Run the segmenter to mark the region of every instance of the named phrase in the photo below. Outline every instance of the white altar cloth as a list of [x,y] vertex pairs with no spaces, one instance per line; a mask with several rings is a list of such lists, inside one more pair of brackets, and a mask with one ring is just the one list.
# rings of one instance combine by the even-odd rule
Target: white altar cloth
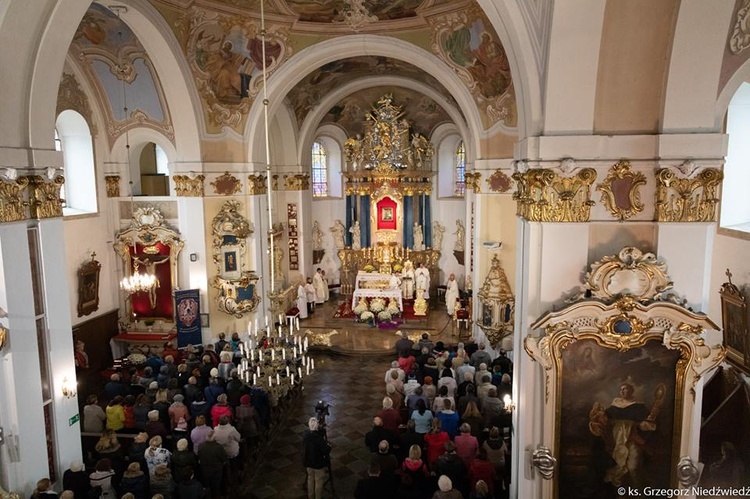
[[400,311],[403,311],[403,302],[401,288],[396,289],[359,289],[354,291],[352,299],[352,310],[362,297],[369,298],[381,297],[387,299],[392,298],[396,300]]

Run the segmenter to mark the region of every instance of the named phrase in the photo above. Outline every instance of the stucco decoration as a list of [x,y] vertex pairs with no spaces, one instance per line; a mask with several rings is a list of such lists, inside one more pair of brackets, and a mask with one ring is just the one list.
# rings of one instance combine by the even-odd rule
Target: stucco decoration
[[58,93],[56,116],[68,109],[73,110],[81,114],[87,122],[92,136],[96,136],[97,130],[93,120],[93,114],[88,100],[80,85],[73,74],[69,73],[63,73]]
[[[224,127],[230,127],[241,133],[246,116],[255,97],[262,87],[262,68],[263,64],[260,20],[246,16],[221,14],[192,7],[177,22],[176,27],[186,44],[186,54],[204,105],[210,132],[217,132]],[[292,52],[287,28],[270,24],[266,26],[266,66],[270,75]]]
[[723,172],[716,168],[707,168],[693,176],[694,170],[680,167],[679,172],[690,172],[683,176],[670,168],[665,168],[657,171],[655,176],[657,184],[656,203],[656,220],[667,222],[708,222],[716,220],[716,208],[720,199],[718,193],[719,187],[723,178]]
[[492,26],[478,6],[473,5],[467,9],[432,18],[428,20],[432,30],[432,39],[431,50],[453,68],[470,90],[482,115],[483,124],[486,130],[499,121],[510,129],[517,125],[517,112],[509,62],[504,49]]
[[[84,16],[74,36],[70,51],[80,64],[81,69],[93,84],[96,99],[107,115],[107,138],[111,146],[129,127],[150,127],[174,141],[174,131],[163,90],[147,52],[131,29],[114,13],[100,4],[93,3]],[[76,89],[64,77],[61,83],[60,95],[67,101],[72,98],[79,100]],[[81,112],[92,127],[91,118],[77,108],[69,107]]]
[[750,27],[747,25],[750,20],[750,0],[742,0],[742,4],[737,12],[737,14],[731,37],[729,40],[729,47],[732,54],[738,54],[746,49],[750,44]]

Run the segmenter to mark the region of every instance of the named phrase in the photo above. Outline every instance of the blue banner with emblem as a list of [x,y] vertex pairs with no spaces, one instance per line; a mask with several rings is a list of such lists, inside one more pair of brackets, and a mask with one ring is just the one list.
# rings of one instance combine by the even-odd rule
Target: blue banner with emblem
[[175,291],[174,295],[175,299],[176,323],[178,346],[180,348],[185,347],[189,344],[196,345],[202,344],[200,308],[200,295],[198,289],[183,290]]

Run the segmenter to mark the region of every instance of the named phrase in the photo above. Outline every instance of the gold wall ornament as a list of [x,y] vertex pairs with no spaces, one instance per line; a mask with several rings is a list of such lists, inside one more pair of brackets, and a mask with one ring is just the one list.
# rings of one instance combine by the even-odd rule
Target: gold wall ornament
[[515,172],[512,177],[517,183],[517,191],[513,194],[513,198],[517,203],[517,215],[531,221],[554,222],[582,222],[589,221],[591,207],[595,204],[590,197],[590,187],[596,178],[596,171],[590,168],[583,168],[572,177],[563,177],[551,169],[529,169],[525,172]]
[[189,175],[174,175],[173,178],[175,185],[175,189],[177,197],[204,197],[204,185],[205,175],[197,175],[191,178]]
[[706,168],[693,178],[679,176],[671,169],[665,168],[657,171],[656,176],[657,185],[656,200],[656,220],[662,222],[705,222],[716,221],[716,208],[719,201],[717,190],[723,179],[723,172],[715,168]]
[[2,351],[6,344],[8,337],[8,329],[1,325],[0,326],[0,351]]
[[590,269],[587,273],[581,291],[568,301],[576,301],[581,299],[585,296],[604,301],[609,302],[623,295],[627,295],[639,301],[644,302],[660,299],[674,302],[680,304],[685,303],[671,292],[673,284],[668,274],[666,263],[658,260],[653,253],[644,253],[638,248],[630,246],[622,249],[617,255],[606,256],[590,265]]
[[107,198],[120,197],[120,175],[105,175],[106,190]]
[[266,194],[267,192],[266,176],[261,174],[255,175],[248,175],[248,195],[257,195]]
[[216,194],[229,196],[241,192],[241,181],[226,171],[224,174],[216,178],[211,184],[214,188],[214,193]]
[[28,177],[30,188],[29,198],[30,216],[37,219],[59,217],[63,215],[61,194],[61,190],[65,180],[62,175],[57,175],[53,172],[46,176],[32,175]]
[[283,176],[284,180],[285,190],[290,191],[299,191],[308,190],[310,186],[309,179],[310,181],[310,175],[306,173],[302,174],[286,175]]
[[465,179],[466,191],[470,190],[477,194],[481,192],[481,172],[466,172],[465,175]]
[[17,177],[14,175],[0,177],[0,223],[5,223],[23,220],[27,219],[25,206],[28,204],[24,199],[24,193],[29,183],[29,177]]
[[602,192],[601,200],[612,215],[622,221],[630,218],[641,212],[644,207],[640,199],[639,187],[647,183],[645,175],[639,172],[633,172],[629,161],[619,161],[610,168],[608,175],[596,188]]
[[507,192],[511,187],[511,180],[509,176],[505,174],[502,170],[498,169],[489,176],[486,180],[487,183],[491,192]]
[[482,317],[476,323],[484,332],[494,348],[502,339],[512,334],[514,329],[514,318],[515,298],[512,292],[505,272],[497,255],[493,255],[490,268],[485,280],[477,294],[481,304],[480,312]]

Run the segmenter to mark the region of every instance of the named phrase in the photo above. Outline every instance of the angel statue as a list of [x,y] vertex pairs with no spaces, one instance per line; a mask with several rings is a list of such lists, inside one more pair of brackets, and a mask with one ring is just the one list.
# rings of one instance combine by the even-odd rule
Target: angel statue
[[314,221],[312,229],[313,245],[313,250],[323,250],[323,233],[319,225],[318,221]]
[[453,233],[456,234],[456,240],[454,248],[455,251],[461,252],[465,250],[464,244],[465,230],[463,224],[460,219],[456,219],[456,232]]

